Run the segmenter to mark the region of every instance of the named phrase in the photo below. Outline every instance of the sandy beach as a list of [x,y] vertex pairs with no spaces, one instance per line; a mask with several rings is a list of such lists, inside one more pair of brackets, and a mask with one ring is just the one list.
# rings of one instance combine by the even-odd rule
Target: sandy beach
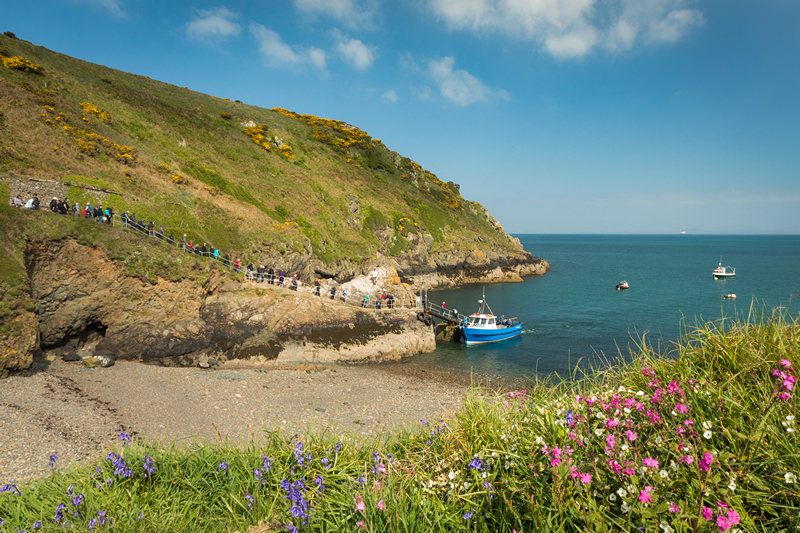
[[279,430],[287,434],[324,430],[333,435],[359,439],[372,437],[404,427],[416,427],[421,419],[436,420],[452,414],[461,404],[469,384],[456,380],[404,371],[399,365],[305,366],[283,369],[224,369],[170,368],[120,361],[111,367],[94,369],[57,360],[27,376],[16,376],[0,381],[0,483],[46,475],[50,454],[58,455],[61,468],[101,456],[118,443],[120,430],[142,439],[166,444],[225,439],[236,443],[260,438],[265,430]]

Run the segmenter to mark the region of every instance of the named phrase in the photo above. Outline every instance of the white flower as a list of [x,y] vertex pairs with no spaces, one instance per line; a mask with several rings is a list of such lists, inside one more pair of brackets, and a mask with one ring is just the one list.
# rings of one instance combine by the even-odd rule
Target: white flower
[[787,472],[784,476],[785,482],[788,484],[795,484],[797,481],[797,475],[792,472]]
[[728,485],[729,490],[734,491],[735,491],[736,487],[736,483],[734,478],[731,478]]
[[795,418],[795,416],[793,415],[787,415],[785,420],[791,424],[794,422]]
[[614,502],[617,500],[617,495],[614,493],[610,493],[608,497],[609,501]]
[[622,512],[627,514],[630,511],[631,507],[630,505],[623,501],[621,507]]
[[794,432],[794,428],[792,427],[787,427],[786,430],[788,433],[792,433]]
[[627,389],[623,386],[619,386],[618,388],[618,392],[625,392],[626,390]]
[[712,431],[708,430],[707,430],[703,432],[703,437],[708,440],[710,440],[712,437]]
[[601,419],[601,420],[605,418],[605,416],[603,412],[602,411],[598,411],[595,416],[596,416],[597,419]]
[[664,532],[665,533],[674,533],[674,529],[667,523],[664,521],[662,521],[659,526]]
[[628,444],[624,444],[621,446],[621,450],[623,451],[627,451],[629,449],[629,445]]
[[457,475],[456,472],[452,471],[451,470],[448,474],[448,478],[451,480],[453,480],[456,476]]
[[631,409],[627,407],[626,406],[623,410],[626,414],[630,414],[631,413]]
[[677,472],[679,467],[679,466],[676,462],[671,460],[670,463],[670,468],[674,471],[672,472]]
[[661,436],[657,436],[655,440],[656,444],[661,444],[663,440]]
[[624,498],[627,496],[627,492],[624,488],[620,487],[616,492],[620,497],[620,498]]
[[712,428],[712,423],[709,421],[705,421],[702,423],[702,427],[706,430],[711,430]]
[[603,428],[596,428],[594,432],[596,436],[600,436],[603,434],[604,430]]
[[659,473],[659,474],[662,479],[666,479],[668,476],[669,475],[667,471],[662,469]]
[[637,397],[641,397],[644,396],[645,393],[644,392],[640,390],[641,391],[637,391],[636,395]]

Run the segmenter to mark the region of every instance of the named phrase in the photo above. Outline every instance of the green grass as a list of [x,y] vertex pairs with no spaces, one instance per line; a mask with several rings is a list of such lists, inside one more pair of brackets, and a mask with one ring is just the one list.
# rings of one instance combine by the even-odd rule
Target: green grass
[[[480,236],[483,247],[515,253],[506,236],[495,230],[483,216],[475,216],[469,204],[458,200],[458,185],[442,181],[406,157],[401,157],[362,131],[357,143],[344,150],[332,140],[354,131],[340,125],[328,131],[310,126],[308,117],[292,116],[202,94],[71,58],[0,34],[0,48],[7,54],[25,57],[44,66],[41,75],[0,68],[0,107],[4,134],[0,138],[0,171],[49,178],[70,184],[70,200],[100,201],[94,188],[119,192],[105,199],[118,212],[127,209],[152,218],[172,231],[191,231],[196,239],[216,242],[232,251],[258,250],[262,256],[277,257],[281,250],[312,248],[312,259],[329,265],[367,261],[376,250],[386,255],[401,255],[409,249],[398,238],[378,239],[374,232],[388,227],[381,218],[393,210],[421,222],[413,231],[433,234],[436,248],[470,253]],[[249,121],[268,125],[267,136],[286,142],[298,158],[293,161],[253,143],[243,130]],[[343,222],[348,216],[346,196],[356,194],[364,207],[362,232]],[[95,152],[81,153],[76,138],[90,139],[87,135],[103,139]],[[80,104],[88,102],[110,115],[108,123],[84,112]],[[134,160],[126,164],[110,144],[133,147]],[[304,230],[290,235],[272,222],[297,222]],[[177,187],[170,179],[175,172],[187,176],[190,183]],[[160,165],[167,165],[171,172],[165,173]]]
[[[80,511],[82,518],[69,518],[80,531],[101,509],[113,522],[115,531],[245,531],[250,524],[269,523],[276,532],[291,524],[303,531],[507,531],[724,531],[794,531],[800,524],[800,462],[795,399],[780,399],[787,391],[784,381],[796,374],[800,344],[800,322],[779,308],[768,314],[754,312],[743,321],[697,324],[666,358],[643,346],[626,364],[556,382],[534,382],[527,390],[498,395],[474,388],[453,420],[422,422],[417,430],[399,432],[365,444],[339,443],[328,433],[288,437],[266,430],[261,441],[161,448],[139,441],[118,450],[127,465],[115,475],[111,456],[86,467],[54,471],[50,477],[7,488],[0,498],[0,515],[8,527],[30,528],[40,519],[44,530],[61,530],[53,521],[58,503]],[[145,455],[150,455],[157,470],[150,476],[144,476]],[[84,498],[73,507],[68,487]]]

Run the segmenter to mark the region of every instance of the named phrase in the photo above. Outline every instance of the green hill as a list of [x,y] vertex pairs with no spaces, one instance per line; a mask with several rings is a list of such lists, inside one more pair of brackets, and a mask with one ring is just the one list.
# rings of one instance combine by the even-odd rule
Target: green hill
[[69,202],[110,204],[118,214],[126,210],[178,234],[187,233],[190,240],[206,242],[249,260],[303,262],[308,271],[339,277],[362,273],[367,261],[378,257],[396,266],[402,279],[441,267],[455,267],[466,260],[503,265],[531,262],[535,259],[501,228],[480,204],[463,199],[456,183],[442,181],[417,163],[393,151],[363,131],[344,122],[300,114],[279,108],[266,109],[215,97],[72,58],[28,43],[8,33],[0,36],[0,179],[17,176],[54,180],[64,185]]

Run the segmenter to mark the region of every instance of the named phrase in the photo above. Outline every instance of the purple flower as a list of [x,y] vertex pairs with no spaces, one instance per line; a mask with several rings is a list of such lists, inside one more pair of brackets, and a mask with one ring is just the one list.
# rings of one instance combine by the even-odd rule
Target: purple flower
[[323,479],[321,475],[319,475],[314,479],[315,484],[319,487],[319,492],[324,492],[325,488],[325,486],[323,482]]
[[229,464],[224,461],[223,461],[219,464],[218,468],[218,472],[220,472],[224,470],[224,471],[227,476],[229,469]]
[[49,458],[49,467],[54,470],[55,470],[56,466],[56,461],[58,460],[58,456],[54,454],[51,454]]
[[574,418],[574,414],[572,410],[568,408],[565,420],[567,424],[567,425],[571,426],[573,422]]
[[251,494],[247,491],[245,491],[245,498],[248,502],[248,508],[253,511],[254,503],[254,499]]
[[463,519],[466,520],[470,520],[474,515],[474,511],[472,510],[469,511],[463,515]]
[[476,456],[474,456],[468,465],[469,468],[475,470],[483,470],[487,469],[487,467],[485,463],[480,459]]
[[[35,522],[34,523],[32,526],[33,529],[41,529],[42,525],[42,524],[41,520],[39,520]],[[0,525],[2,525],[2,523],[0,520]]]
[[64,509],[66,508],[66,504],[61,503],[57,506],[53,521],[54,523],[58,523],[63,519],[64,515]]
[[143,467],[145,474],[145,478],[151,476],[155,473],[156,469],[151,457],[148,453],[145,456]]
[[124,447],[125,446],[131,443],[132,439],[130,434],[120,430],[119,435]]
[[15,483],[15,480],[12,480],[12,482],[1,487],[0,488],[0,493],[7,492],[11,492],[12,494],[16,493],[17,495],[21,495],[21,491],[18,488]]

